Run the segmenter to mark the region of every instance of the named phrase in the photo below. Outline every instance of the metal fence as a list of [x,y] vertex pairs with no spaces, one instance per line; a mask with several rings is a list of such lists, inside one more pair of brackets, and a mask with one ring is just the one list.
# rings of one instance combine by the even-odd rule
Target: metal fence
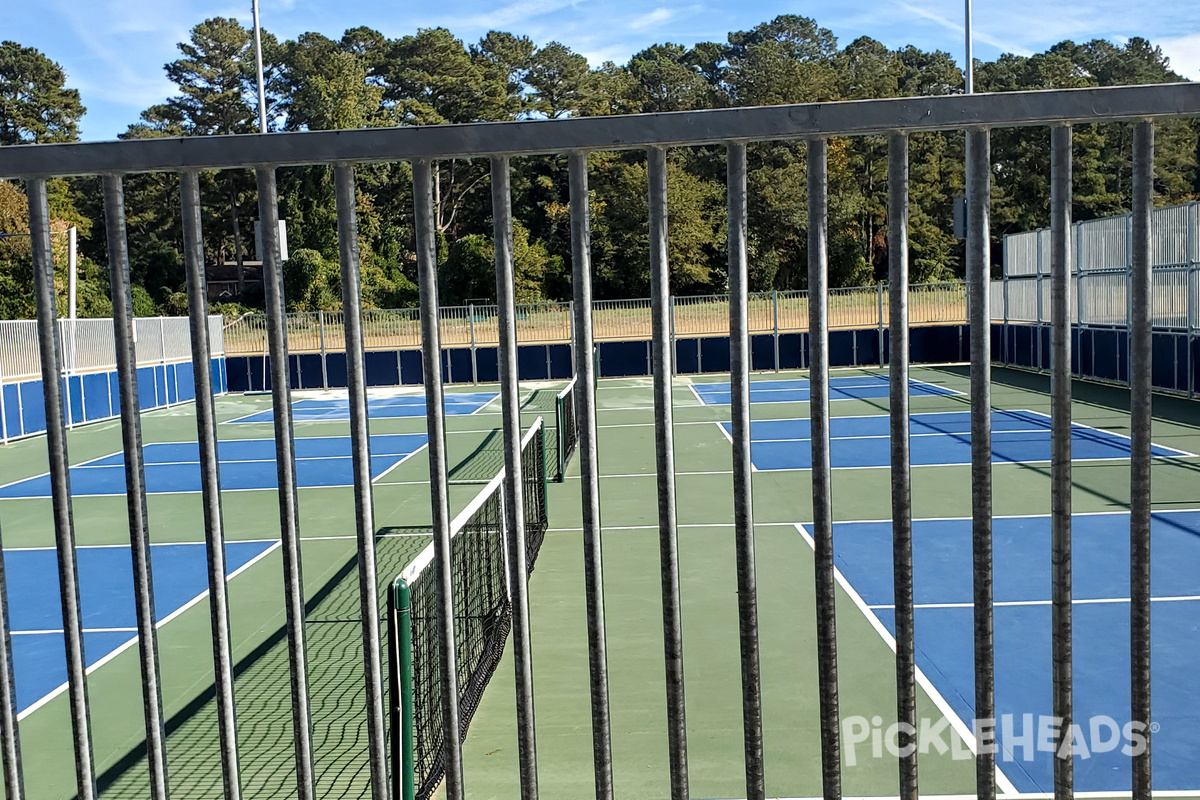
[[[499,343],[498,311],[495,305],[444,306],[439,313],[439,334],[442,347],[496,347]],[[804,291],[755,293],[748,296],[749,332],[781,334],[808,331],[808,293]],[[883,329],[888,325],[887,284],[831,290],[829,329]],[[672,338],[730,335],[729,295],[670,297],[670,327]],[[597,301],[592,308],[593,337],[597,341],[633,341],[650,339],[653,331],[650,299]],[[967,322],[965,285],[961,281],[912,285],[909,292],[910,322],[915,325],[960,324]],[[573,340],[573,302],[517,305],[515,326],[518,344],[570,344]],[[288,313],[289,353],[325,353],[345,351],[344,313],[340,311]],[[369,310],[362,312],[365,350],[418,349],[421,345],[417,309]],[[267,353],[266,315],[244,315],[229,322],[225,330],[225,346],[229,355],[262,355]]]
[[[995,800],[989,291],[990,128],[1050,125],[1052,327],[1052,711],[1062,724],[1051,732],[1055,752],[1071,752],[1072,715],[1069,321],[1066,307],[1071,204],[1071,124],[1134,119],[1131,265],[1131,718],[1150,739],[1150,270],[1154,119],[1200,114],[1200,86],[1192,84],[906,98],[655,115],[0,148],[0,176],[24,178],[28,188],[56,550],[63,577],[62,606],[69,704],[79,800],[97,796],[62,401],[46,178],[58,175],[103,174],[113,292],[128,299],[123,173],[166,170],[180,175],[208,559],[220,559],[224,548],[204,307],[199,171],[254,170],[263,230],[267,312],[263,327],[271,363],[291,705],[298,798],[316,798],[289,376],[289,329],[280,270],[276,168],[307,164],[334,164],[348,372],[368,751],[363,758],[374,800],[389,797],[384,698],[363,350],[372,316],[361,311],[354,163],[407,160],[412,168],[421,311],[394,315],[397,336],[419,329],[428,409],[431,516],[438,578],[433,614],[437,625],[448,800],[465,797],[458,697],[443,387],[440,370],[433,159],[490,157],[498,282],[497,312],[509,519],[508,575],[513,604],[518,752],[523,799],[537,796],[533,677],[525,584],[509,159],[544,153],[567,153],[569,176],[575,313],[572,351],[581,390],[577,396],[595,796],[613,798],[591,307],[587,152],[644,149],[648,161],[650,301],[663,638],[672,800],[689,796],[675,483],[669,297],[667,147],[719,145],[727,148],[733,494],[746,798],[765,798],[750,450],[747,141],[804,139],[807,162],[808,295],[795,312],[808,315],[817,675],[794,677],[815,683],[820,702],[820,751],[824,798],[842,797],[837,638],[831,491],[829,326],[842,318],[845,294],[828,291],[827,235],[829,137],[888,135],[889,326],[892,333],[890,400],[899,797],[916,800],[917,772],[907,338],[908,137],[913,131],[966,130],[975,714],[983,727],[965,737],[975,759],[979,800]],[[169,796],[139,423],[130,327],[115,325],[151,798]],[[226,798],[239,798],[241,786],[223,564],[209,563],[216,698]],[[8,798],[24,796],[8,632],[0,649],[0,754]],[[1151,800],[1151,747],[1131,755],[1134,800]],[[1073,796],[1073,759],[1055,758],[1055,798]]]

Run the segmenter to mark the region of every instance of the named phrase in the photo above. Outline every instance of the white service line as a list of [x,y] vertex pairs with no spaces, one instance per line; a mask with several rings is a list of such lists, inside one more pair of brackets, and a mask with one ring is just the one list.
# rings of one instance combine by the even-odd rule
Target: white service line
[[[1052,600],[1024,600],[1022,601],[993,601],[993,607],[1052,606]],[[1072,599],[1072,605],[1111,604],[1126,604],[1131,602],[1129,598],[1097,598],[1079,599]],[[925,603],[915,604],[913,608],[922,609],[974,608],[974,604],[971,602],[951,603]],[[1151,597],[1152,602],[1189,602],[1200,601],[1200,595],[1187,595],[1185,596],[1171,596]],[[871,605],[870,608],[887,610],[894,609],[894,605],[886,604]]]
[[[920,668],[914,665],[916,681],[926,692],[937,707],[949,721],[952,727],[968,747],[972,754],[978,754],[977,741],[973,732],[958,715]],[[860,611],[892,651],[896,653],[896,643],[895,639],[838,568],[834,566],[835,579]],[[1002,795],[1018,794],[1016,788],[997,765],[995,769],[997,783]],[[815,553],[815,542],[805,528],[800,523],[793,523],[796,529]]]

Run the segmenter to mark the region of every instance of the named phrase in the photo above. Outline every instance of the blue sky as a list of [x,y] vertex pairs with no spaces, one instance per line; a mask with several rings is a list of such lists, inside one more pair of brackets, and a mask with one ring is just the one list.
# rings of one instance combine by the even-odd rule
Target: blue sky
[[[608,59],[619,62],[655,42],[723,41],[728,31],[746,29],[785,12],[806,15],[832,30],[843,44],[866,34],[893,48],[910,43],[922,48],[947,50],[962,62],[962,0],[816,0],[784,2],[773,0],[551,0],[444,0],[418,6],[365,0],[260,0],[264,28],[285,39],[312,30],[337,38],[348,26],[369,25],[394,38],[422,27],[444,26],[469,42],[492,28],[528,35],[540,44],[555,39],[588,57],[594,65]],[[91,0],[85,4],[75,0],[11,0],[3,16],[1,38],[36,47],[65,67],[69,85],[79,89],[88,111],[82,123],[83,140],[112,139],[138,118],[141,110],[173,93],[161,67],[177,56],[176,46],[196,23],[213,16],[235,16],[250,25],[250,0]],[[1002,52],[1034,53],[1064,39],[1107,38],[1118,42],[1140,35],[1162,46],[1179,73],[1200,80],[1200,7],[1185,0],[975,0],[974,18],[976,57],[991,60]]]

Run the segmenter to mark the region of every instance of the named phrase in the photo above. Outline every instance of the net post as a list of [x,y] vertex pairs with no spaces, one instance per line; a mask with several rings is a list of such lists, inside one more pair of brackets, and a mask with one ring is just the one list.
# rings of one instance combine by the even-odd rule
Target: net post
[[27,185],[37,319],[37,337],[42,377],[54,529],[66,656],[68,696],[78,800],[94,800],[97,794],[79,593],[78,569],[71,492],[63,389],[60,377],[62,370],[62,349],[56,322],[56,296],[46,180],[34,177]]
[[[364,681],[371,791],[374,800],[388,800],[386,738],[379,629],[379,604],[370,442],[370,428],[366,390],[364,333],[362,327],[361,281],[357,220],[357,200],[353,164],[339,164],[334,167],[345,346],[355,508],[360,607],[364,664]],[[323,381],[325,377],[324,313],[320,312]]]
[[586,152],[571,152],[569,156],[569,190],[572,261],[574,360],[576,387],[574,394],[576,424],[578,428],[585,584],[595,797],[599,800],[613,800],[613,786],[610,715],[603,586],[599,475],[595,394],[597,349],[594,339],[588,174],[588,158]]
[[436,580],[436,621],[440,656],[437,675],[441,686],[441,707],[445,756],[445,786],[447,800],[463,800],[464,794],[460,733],[459,690],[456,650],[452,563],[443,390],[440,367],[440,343],[435,222],[432,163],[429,159],[412,160],[415,228],[417,249],[423,379],[426,399],[432,523]]
[[1150,800],[1152,787],[1151,754],[1151,499],[1152,350],[1152,311],[1151,307],[1154,155],[1155,133],[1152,122],[1138,122],[1134,128],[1130,292],[1129,297],[1131,433],[1130,478],[1131,606],[1131,723],[1140,726],[1146,745],[1133,755],[1132,800]]
[[667,154],[665,148],[657,147],[648,150],[648,176],[651,277],[652,331],[651,353],[653,368],[658,513],[667,707],[671,800],[684,800],[689,795],[684,678],[673,441],[673,400],[672,379],[674,372],[674,304],[669,287]]
[[113,319],[113,336],[121,406],[120,423],[124,456],[126,495],[133,575],[136,625],[141,678],[150,796],[158,800],[167,800],[168,782],[165,723],[163,713],[147,508],[135,347],[132,337],[132,306],[123,186],[120,175],[106,175],[102,178]]
[[392,766],[391,781],[392,796],[397,800],[415,800],[415,728],[414,724],[411,590],[405,578],[399,577],[388,586],[389,684],[391,699],[388,707],[391,735],[390,745]]
[[815,560],[815,584],[823,796],[825,800],[840,800],[842,793],[835,609],[836,589],[833,543],[829,416],[828,289],[828,204],[827,139],[817,138],[807,141],[809,347],[810,351],[810,402],[812,463],[813,533]]
[[213,386],[210,369],[211,357],[207,315],[208,308],[203,246],[199,173],[188,171],[180,174],[180,188],[192,358],[198,447],[200,465],[214,675],[214,683],[223,786],[225,800],[240,800],[241,795],[234,695],[233,665],[230,639],[223,517],[221,501]]
[[915,658],[912,539],[911,466],[909,415],[909,275],[908,255],[909,189],[909,139],[907,134],[898,132],[890,135],[888,153],[888,221],[890,353],[889,362],[889,398],[893,569],[896,645],[897,717],[899,724],[909,726],[907,731],[901,730],[897,745],[902,753],[907,746],[913,745],[911,752],[898,758],[900,800],[916,800],[918,796],[918,761],[915,731],[918,723],[916,715],[917,692]]
[[315,781],[311,713],[308,688],[304,596],[303,592],[294,435],[291,404],[286,312],[279,245],[278,205],[275,170],[268,166],[256,170],[259,199],[259,211],[262,222],[263,264],[272,401],[278,477],[278,497],[283,560],[286,622],[298,800],[315,800]]
[[[966,274],[969,300],[970,356],[972,523],[975,701],[977,726],[995,728],[993,615],[991,424],[990,273],[990,138],[987,129],[973,129],[966,132],[967,220]],[[994,746],[979,741],[976,756],[976,779],[978,800],[996,800],[996,771]]]

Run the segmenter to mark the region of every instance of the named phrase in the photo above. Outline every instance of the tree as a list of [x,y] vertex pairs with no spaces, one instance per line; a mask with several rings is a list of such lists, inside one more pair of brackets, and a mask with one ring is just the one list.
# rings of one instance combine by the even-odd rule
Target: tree
[[0,45],[0,145],[73,141],[78,138],[78,124],[86,110],[81,102],[79,92],[65,87],[66,76],[62,68],[35,48],[22,46],[13,41],[2,41]]

